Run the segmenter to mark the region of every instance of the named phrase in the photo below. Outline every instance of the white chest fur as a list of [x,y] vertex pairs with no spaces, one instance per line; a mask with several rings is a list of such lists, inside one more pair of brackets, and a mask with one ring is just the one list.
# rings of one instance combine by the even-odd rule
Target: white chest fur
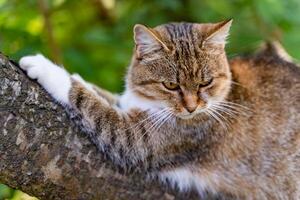
[[120,105],[122,110],[127,111],[133,108],[138,108],[142,110],[156,110],[160,108],[162,108],[163,105],[162,102],[158,102],[150,101],[146,99],[143,99],[134,94],[130,89],[126,89],[125,93],[120,97]]
[[196,189],[201,197],[206,191],[215,192],[213,188],[213,182],[217,181],[216,176],[216,174],[205,175],[201,175],[200,173],[193,172],[187,168],[178,168],[173,170],[161,172],[160,171],[159,176],[160,180],[164,183],[167,183],[171,185],[171,187],[178,189],[183,192],[188,191],[192,189]]

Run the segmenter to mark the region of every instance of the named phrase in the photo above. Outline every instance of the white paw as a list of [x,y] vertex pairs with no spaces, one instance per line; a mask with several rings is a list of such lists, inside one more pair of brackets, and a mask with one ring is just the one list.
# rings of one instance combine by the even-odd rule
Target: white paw
[[28,76],[33,79],[38,79],[43,73],[43,68],[45,68],[47,64],[48,66],[50,62],[50,61],[40,54],[38,54],[34,56],[26,56],[21,58],[19,63],[21,68],[26,71]]
[[71,87],[71,83],[70,76],[64,69],[56,65],[39,53],[38,55],[32,56],[26,56],[22,58],[19,63],[21,68],[26,71],[28,76],[33,79],[37,79],[37,80],[51,95],[53,97],[58,101],[64,104],[69,104],[69,92]]

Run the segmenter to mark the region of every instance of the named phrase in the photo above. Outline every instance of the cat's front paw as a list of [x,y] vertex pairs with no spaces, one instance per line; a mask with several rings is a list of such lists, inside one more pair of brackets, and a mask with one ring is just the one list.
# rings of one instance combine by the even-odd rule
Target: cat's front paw
[[36,54],[38,55],[30,56],[26,56],[21,58],[19,62],[21,68],[26,71],[27,75],[32,79],[37,79],[42,78],[43,74],[43,69],[45,69],[49,63],[50,61],[40,54]]
[[33,56],[28,56],[22,57],[19,63],[21,68],[26,71],[27,75],[32,79],[37,79],[38,83],[40,83],[51,95],[53,97],[58,101],[64,104],[69,104],[69,91],[71,87],[71,83],[70,76],[63,68],[56,65],[42,55],[38,54]]

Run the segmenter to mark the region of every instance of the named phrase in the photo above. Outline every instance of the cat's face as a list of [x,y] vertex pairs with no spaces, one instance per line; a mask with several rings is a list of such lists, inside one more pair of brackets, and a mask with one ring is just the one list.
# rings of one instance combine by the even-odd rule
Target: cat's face
[[128,75],[128,89],[142,101],[146,102],[154,107],[162,109],[166,108],[170,110],[174,115],[184,119],[192,117],[199,113],[204,111],[217,102],[224,100],[230,89],[231,76],[227,60],[224,49],[226,37],[228,33],[231,21],[214,24],[199,24],[181,23],[161,25],[153,29],[150,29],[140,25],[135,26],[135,34],[136,50]]

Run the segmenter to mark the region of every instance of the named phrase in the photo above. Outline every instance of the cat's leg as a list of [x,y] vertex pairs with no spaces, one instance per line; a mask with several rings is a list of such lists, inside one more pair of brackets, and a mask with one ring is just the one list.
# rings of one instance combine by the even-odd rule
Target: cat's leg
[[27,56],[23,57],[20,61],[20,67],[26,71],[28,76],[33,79],[37,79],[37,80],[47,91],[49,93],[58,101],[63,104],[68,104],[68,98],[67,94],[71,87],[71,79],[77,80],[88,89],[96,94],[101,96],[105,99],[111,104],[116,104],[118,98],[112,94],[108,92],[103,92],[95,86],[83,80],[78,74],[74,74],[70,76],[66,70],[59,66],[53,63],[42,55],[38,54],[33,56]]
[[[22,58],[19,63],[21,68],[26,71],[27,75],[32,79],[36,79],[41,86],[56,100],[63,105],[72,107],[81,113],[84,119],[89,122],[89,127],[102,136],[96,139],[99,140],[98,148],[105,150],[106,146],[111,146],[111,152],[110,156],[114,155],[114,160],[119,160],[115,158],[118,157],[120,160],[120,148],[124,152],[126,152],[126,146],[129,148],[127,144],[132,144],[136,142],[132,141],[134,137],[129,134],[133,134],[129,128],[132,124],[118,108],[112,106],[102,97],[96,94],[91,85],[87,84],[84,80],[77,76],[72,76],[63,68],[56,65],[42,55],[38,54],[33,56],[26,56]],[[113,154],[114,151],[119,152]],[[125,144],[124,141],[128,141]],[[121,131],[126,130],[128,131]]]
[[[168,132],[164,132],[164,134],[158,134],[152,131],[159,118],[167,110],[160,110],[155,115],[149,116],[148,113],[137,110],[131,110],[127,112],[122,111],[118,107],[112,106],[103,98],[88,88],[79,81],[72,78],[70,74],[41,55],[23,57],[20,61],[21,68],[25,70],[30,78],[36,79],[55,99],[64,105],[68,105],[78,111],[88,123],[86,128],[90,128],[95,134],[92,139],[97,144],[98,148],[104,152],[113,160],[115,164],[121,167],[125,170],[143,170],[147,169],[158,170],[168,165],[165,163],[171,163],[175,166],[181,165],[193,157],[189,154],[182,154],[180,145],[184,144],[194,149],[201,149],[195,141],[195,137],[181,137],[168,128]],[[151,116],[155,119],[153,122]]]
[[120,96],[116,94],[114,94],[108,91],[97,86],[93,84],[92,85],[93,89],[97,92],[96,93],[106,99],[111,105],[115,105],[118,104],[119,100],[119,98]]
[[78,81],[84,85],[91,90],[95,91],[97,95],[98,95],[104,98],[112,105],[116,105],[118,102],[119,96],[117,94],[113,94],[110,92],[99,87],[94,84],[90,83],[86,81],[78,74],[72,74],[72,77],[73,79]]

